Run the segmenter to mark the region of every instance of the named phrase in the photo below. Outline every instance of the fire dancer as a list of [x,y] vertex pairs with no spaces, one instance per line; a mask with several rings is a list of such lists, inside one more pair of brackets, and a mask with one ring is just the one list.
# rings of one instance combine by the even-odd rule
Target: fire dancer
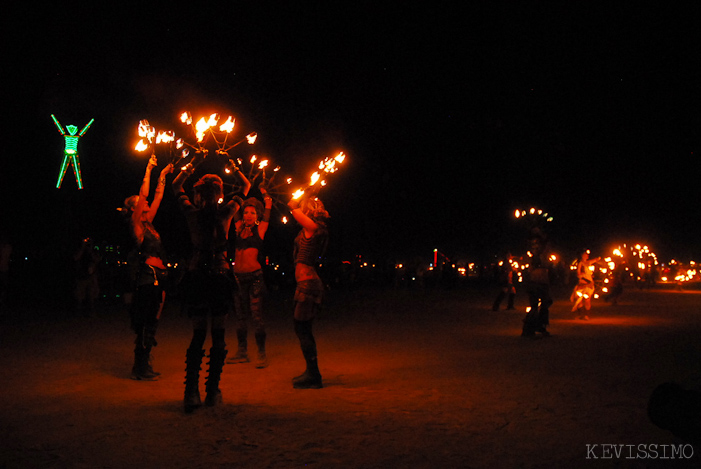
[[225,321],[232,304],[232,276],[227,254],[228,234],[232,218],[241,205],[241,199],[235,196],[227,202],[220,202],[223,196],[223,183],[220,177],[214,174],[205,174],[194,186],[194,205],[182,189],[185,181],[196,170],[192,164],[187,164],[173,181],[173,190],[188,225],[193,251],[183,283],[183,294],[193,326],[193,336],[186,354],[186,371],[184,401],[184,411],[189,413],[202,405],[199,390],[199,374],[204,353],[204,345],[207,333],[208,314],[211,318],[211,331],[212,345],[210,349],[208,377],[205,383],[206,391],[205,405],[212,406],[219,404],[222,400],[219,382],[227,353],[225,339]]
[[529,239],[529,249],[532,256],[529,266],[526,272],[526,286],[530,307],[523,324],[522,337],[534,337],[537,331],[546,337],[551,335],[546,329],[549,324],[549,308],[553,302],[550,292],[550,286],[554,273],[553,266],[546,254],[547,237],[537,228],[532,230]]
[[575,302],[571,312],[579,312],[578,319],[586,320],[590,319],[587,314],[581,310],[589,311],[591,308],[591,299],[595,290],[595,284],[593,278],[593,267],[601,258],[590,259],[590,250],[582,250],[578,256],[577,269],[578,284],[575,287],[570,299]]
[[150,187],[151,172],[157,165],[156,157],[152,155],[149,160],[139,194],[125,199],[125,211],[129,214],[131,233],[136,243],[139,254],[139,264],[135,281],[135,296],[130,309],[131,326],[136,334],[133,364],[131,379],[152,381],[157,379],[159,373],[155,372],[150,364],[151,348],[157,345],[155,336],[165,297],[165,286],[167,275],[167,269],[164,262],[166,258],[160,235],[152,224],[163,198],[166,174],[173,171],[172,165],[168,165],[161,171],[153,200],[150,207],[147,200]]
[[300,206],[300,201],[293,197],[288,204],[292,215],[302,228],[295,240],[294,245],[295,278],[297,285],[294,297],[295,306],[294,313],[294,326],[306,364],[306,369],[303,374],[293,379],[293,387],[301,389],[322,388],[322,378],[318,367],[316,343],[312,331],[312,324],[321,304],[324,287],[316,269],[322,256],[324,255],[328,240],[327,220],[329,216],[321,200],[314,196],[304,198]]
[[266,338],[265,322],[263,316],[263,298],[265,291],[264,275],[258,258],[269,223],[272,202],[272,198],[267,192],[262,183],[260,189],[264,199],[265,205],[252,196],[242,203],[242,218],[235,222],[236,233],[234,273],[237,285],[237,290],[235,296],[237,320],[237,333],[238,347],[237,354],[227,363],[243,363],[249,361],[247,347],[247,319],[251,318],[255,328],[254,334],[258,350],[256,368],[265,368],[268,364],[265,348]]

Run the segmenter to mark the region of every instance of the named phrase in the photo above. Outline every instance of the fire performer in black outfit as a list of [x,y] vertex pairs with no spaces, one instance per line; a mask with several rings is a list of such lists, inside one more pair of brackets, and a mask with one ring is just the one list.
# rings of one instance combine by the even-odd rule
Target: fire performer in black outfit
[[219,404],[222,400],[219,382],[227,353],[225,339],[225,322],[232,305],[232,290],[233,282],[230,264],[227,258],[227,239],[232,218],[241,205],[241,198],[235,197],[225,203],[219,203],[223,196],[223,182],[219,176],[212,174],[203,175],[194,186],[194,205],[183,190],[183,183],[194,171],[194,167],[188,163],[173,181],[173,189],[180,207],[185,216],[189,230],[193,251],[183,283],[183,298],[193,325],[193,336],[186,354],[186,370],[184,402],[184,410],[189,413],[202,405],[199,390],[199,377],[207,331],[208,314],[211,318],[211,329],[212,345],[210,349],[208,377],[205,383],[206,392],[205,405],[212,406]]
[[167,274],[165,262],[166,257],[159,234],[152,224],[163,197],[166,174],[172,172],[172,165],[167,165],[161,172],[155,192],[154,198],[150,206],[147,201],[152,169],[157,166],[156,156],[152,156],[149,160],[139,194],[126,198],[124,210],[129,214],[131,233],[136,243],[139,254],[139,265],[136,273],[135,296],[130,310],[131,326],[136,334],[133,364],[131,379],[152,381],[156,380],[159,373],[155,372],[150,364],[151,348],[157,345],[155,336],[165,297],[165,285]]
[[293,387],[299,389],[322,388],[322,377],[318,367],[316,343],[312,331],[312,324],[321,304],[324,286],[316,270],[321,258],[324,254],[328,241],[327,219],[329,215],[321,201],[314,195],[303,200],[300,207],[300,202],[293,198],[288,205],[294,218],[302,227],[294,242],[295,279],[297,284],[294,299],[295,304],[294,315],[294,326],[306,364],[306,369],[303,374],[293,379]]
[[530,308],[523,322],[522,337],[535,337],[538,332],[544,337],[551,336],[547,328],[549,324],[549,308],[553,302],[550,290],[550,286],[554,277],[554,268],[546,253],[547,241],[546,235],[538,229],[533,229],[530,234],[528,241],[530,251],[532,255],[526,274],[526,287],[529,300]]

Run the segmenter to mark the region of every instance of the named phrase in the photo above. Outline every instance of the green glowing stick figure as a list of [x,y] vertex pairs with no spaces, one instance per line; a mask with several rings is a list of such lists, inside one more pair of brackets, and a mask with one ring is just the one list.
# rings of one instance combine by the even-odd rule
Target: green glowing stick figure
[[69,165],[73,165],[73,170],[79,190],[83,188],[78,151],[77,147],[79,138],[84,135],[90,126],[94,122],[93,118],[76,136],[77,127],[73,125],[66,125],[69,134],[68,136],[54,115],[51,115],[60,133],[65,139],[64,157],[56,187],[60,188],[64,177],[67,171]]

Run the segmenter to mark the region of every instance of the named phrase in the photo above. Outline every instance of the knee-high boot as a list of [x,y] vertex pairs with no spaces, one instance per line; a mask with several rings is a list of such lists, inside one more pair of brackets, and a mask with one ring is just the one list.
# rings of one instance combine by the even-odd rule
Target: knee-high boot
[[205,405],[212,406],[222,403],[222,397],[219,385],[221,375],[226,356],[228,352],[225,348],[210,348],[208,376],[205,385],[207,394],[205,400]]
[[321,375],[318,366],[316,343],[312,331],[312,320],[302,321],[295,320],[295,331],[300,341],[300,345],[306,364],[306,369],[304,373],[297,377],[293,378],[293,387],[299,389],[318,389],[323,387]]
[[500,291],[492,306],[492,311],[498,311],[500,307],[501,303],[506,296],[506,294],[504,291]]
[[185,380],[184,409],[186,413],[189,413],[202,405],[199,389],[199,375],[201,367],[202,359],[204,355],[204,350],[189,348],[186,354],[186,375]]
[[264,368],[268,366],[265,344],[266,344],[266,333],[263,331],[259,331],[255,333],[255,338],[258,350],[258,354],[256,364],[256,368]]
[[134,356],[134,362],[131,374],[131,378],[135,380],[153,381],[157,380],[158,375],[150,369],[149,363],[150,351],[150,346],[145,346],[142,334],[137,336],[135,341]]
[[144,346],[146,350],[146,369],[149,374],[156,376],[160,376],[160,373],[153,370],[152,365],[152,357],[151,351],[153,347],[157,346],[157,342],[155,338],[158,322],[156,319],[154,322],[146,326],[144,330]]
[[247,326],[239,324],[237,328],[236,335],[237,335],[238,347],[236,355],[228,359],[226,362],[230,364],[242,363],[246,363],[250,361],[248,356],[247,349]]
[[507,310],[513,310],[515,309],[514,304],[515,298],[515,294],[509,292],[508,297]]

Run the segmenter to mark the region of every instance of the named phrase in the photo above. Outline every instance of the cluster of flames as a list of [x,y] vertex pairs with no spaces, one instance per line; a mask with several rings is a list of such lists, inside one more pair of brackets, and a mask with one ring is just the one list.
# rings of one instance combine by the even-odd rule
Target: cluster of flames
[[[268,180],[266,172],[271,166],[269,158],[263,158],[253,155],[245,161],[240,158],[231,158],[228,151],[244,142],[253,145],[257,139],[257,132],[251,132],[242,139],[231,144],[228,139],[234,130],[236,123],[234,116],[230,116],[220,125],[220,114],[214,113],[195,121],[189,112],[183,112],[180,116],[180,121],[191,129],[194,141],[190,142],[176,136],[174,131],[158,131],[145,119],[140,121],[138,127],[139,140],[135,147],[135,151],[144,152],[150,151],[155,156],[156,145],[166,145],[170,153],[170,162],[174,165],[180,164],[190,156],[190,149],[196,151],[189,163],[195,165],[208,155],[206,144],[211,136],[217,147],[216,154],[225,158],[224,173],[231,174],[236,167],[245,172],[243,166],[248,166],[247,179],[253,184],[260,176],[267,192],[273,199],[276,206],[282,206],[287,201],[279,200],[289,194],[289,188],[294,182],[290,176],[280,183],[274,186],[275,177],[281,166],[275,166]],[[291,193],[294,199],[298,199],[311,188],[316,193],[319,188],[327,185],[326,176],[337,171],[345,159],[345,154],[340,152],[334,156],[324,158],[319,163],[316,170],[309,177],[309,183]],[[282,217],[283,224],[287,222],[287,217]],[[281,189],[287,185],[286,191]]]
[[[318,171],[313,172],[309,179],[309,184],[304,188],[300,188],[293,192],[293,199],[299,199],[304,194],[307,189],[314,187],[317,183],[321,186],[326,186],[326,179],[321,176],[336,172],[338,169],[339,165],[343,163],[345,159],[345,154],[341,152],[334,156],[325,158],[318,163]],[[287,179],[290,184],[292,179]]]
[[553,217],[543,210],[532,207],[527,210],[516,209],[514,213],[515,218],[520,219],[524,219],[528,218],[535,219],[542,219],[547,222],[553,222]]
[[[623,244],[611,250],[610,254],[604,257],[600,261],[589,266],[595,281],[596,289],[592,297],[596,299],[600,298],[600,293],[606,294],[610,293],[611,285],[616,281],[623,281],[623,278],[631,278],[636,282],[644,281],[650,278],[659,265],[658,257],[647,245],[639,244],[631,245]],[[577,270],[577,259],[570,266],[571,271]],[[616,279],[616,275],[620,275],[621,279]],[[666,277],[660,279],[666,282]]]
[[[670,276],[662,276],[661,281],[670,281],[671,278],[678,284],[690,282],[698,278],[698,271],[696,261],[690,261],[688,265],[685,265],[673,259],[669,262],[670,270]],[[675,271],[671,272],[673,268]],[[671,277],[672,274],[675,277]]]

